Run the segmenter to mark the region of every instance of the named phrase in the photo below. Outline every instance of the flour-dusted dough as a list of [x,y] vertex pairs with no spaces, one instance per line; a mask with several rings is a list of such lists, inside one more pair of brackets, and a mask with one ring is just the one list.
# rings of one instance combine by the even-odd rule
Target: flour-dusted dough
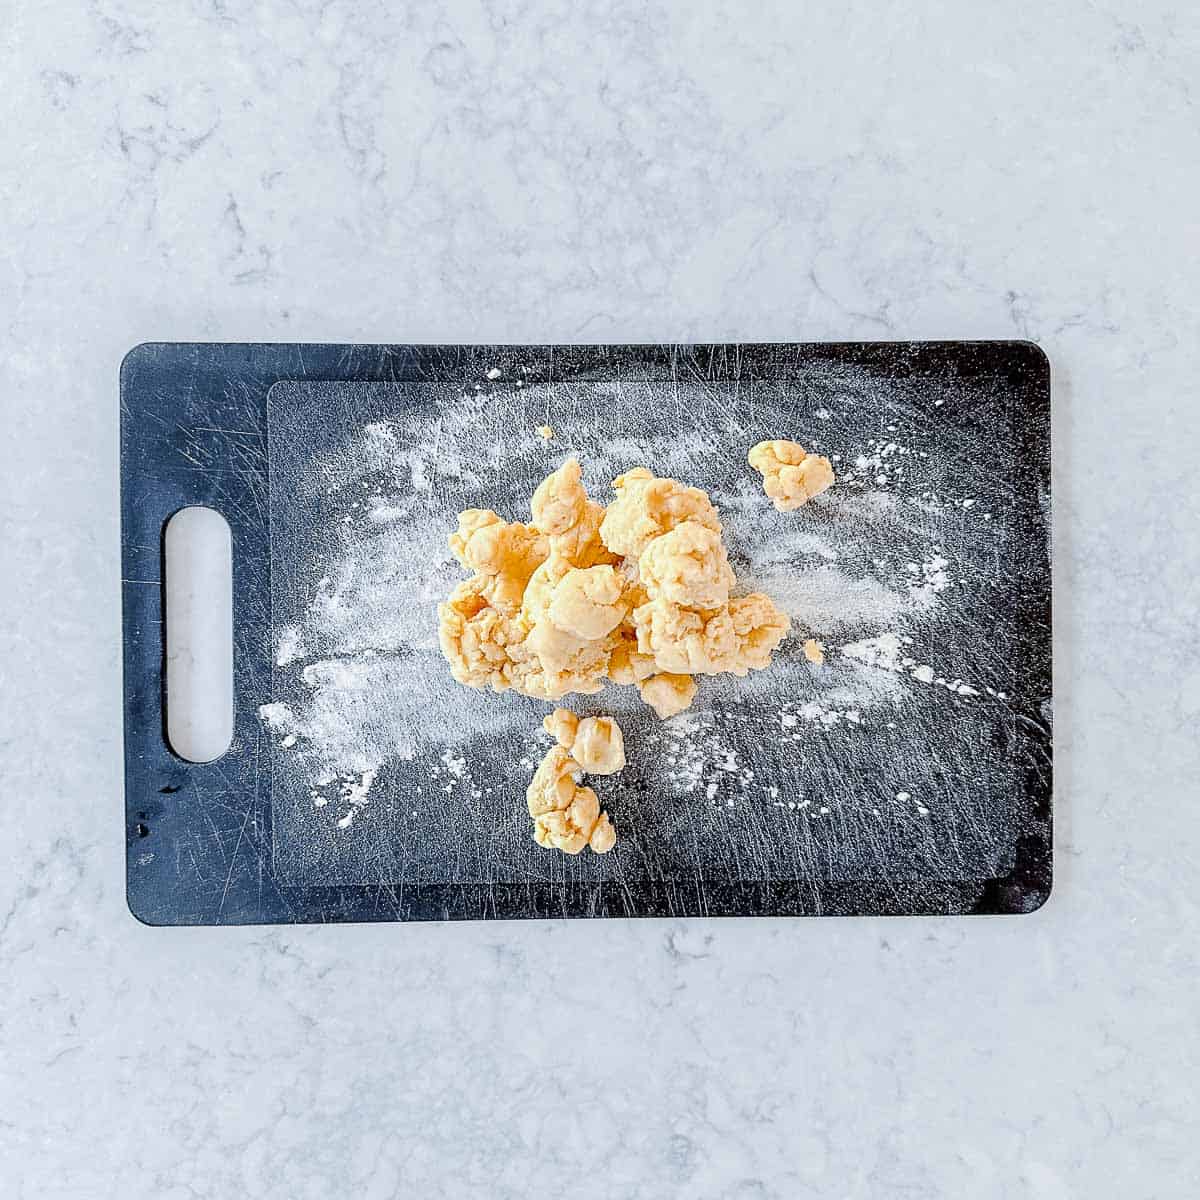
[[540,845],[574,855],[589,846],[595,853],[605,853],[615,845],[615,831],[608,816],[600,811],[599,801],[593,789],[578,784],[582,766],[562,744],[553,746],[537,769],[527,791],[527,806],[534,823],[534,838]]
[[763,489],[779,511],[794,510],[830,487],[835,482],[831,461],[824,456],[809,454],[800,443],[785,440],[761,441],[748,452],[748,463],[763,475]]
[[581,719],[570,710],[559,708],[544,719],[543,727],[581,766],[586,773],[593,775],[611,775],[623,769],[626,763],[623,736],[617,721],[609,717],[589,717]]
[[664,719],[688,707],[696,694],[695,675],[733,673],[765,668],[789,629],[789,620],[764,594],[730,597],[734,577],[723,541],[720,518],[706,493],[638,466],[613,481],[615,498],[607,509],[587,497],[578,460],[570,458],[542,482],[531,497],[532,524],[508,523],[491,510],[466,510],[449,542],[454,555],[475,577],[459,585],[439,610],[439,639],[455,678],[469,686],[519,692],[552,702],[570,693],[596,693],[608,682],[637,687],[644,700]]
[[659,673],[639,683],[639,692],[643,700],[664,720],[686,710],[691,705],[697,690],[696,682],[690,675],[667,673]]

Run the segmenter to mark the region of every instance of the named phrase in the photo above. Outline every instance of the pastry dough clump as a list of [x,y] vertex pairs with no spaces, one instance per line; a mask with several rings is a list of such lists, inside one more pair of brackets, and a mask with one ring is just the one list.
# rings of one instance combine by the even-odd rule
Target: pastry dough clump
[[579,462],[572,457],[538,486],[531,499],[532,524],[508,523],[491,510],[466,510],[449,542],[459,563],[476,573],[439,606],[439,641],[456,679],[471,687],[513,690],[544,700],[600,691],[606,681],[638,688],[642,697],[663,719],[689,707],[697,691],[693,676],[763,669],[789,630],[789,619],[760,593],[731,598],[734,576],[723,541],[720,518],[706,493],[638,466],[612,482],[616,497],[607,509],[587,497]]
[[695,680],[689,675],[668,673],[662,673],[651,676],[638,684],[640,696],[664,720],[686,710],[691,704],[697,691]]
[[534,836],[539,845],[576,855],[589,845],[595,853],[605,853],[615,845],[615,831],[607,814],[601,812],[598,799],[592,788],[578,785],[582,767],[561,744],[553,747],[538,767],[527,790],[527,806],[534,823]]
[[638,466],[612,481],[616,497],[605,512],[600,532],[605,545],[614,553],[635,561],[653,540],[686,521],[694,522],[720,534],[721,526],[717,512],[706,493],[694,487],[686,487],[673,479],[656,477],[646,468]]
[[785,440],[761,441],[748,452],[748,463],[763,475],[763,489],[779,511],[794,510],[831,486],[835,479],[830,459],[822,456],[809,454],[799,443]]
[[626,763],[622,731],[614,719],[607,717],[589,717],[581,719],[570,710],[559,708],[544,719],[543,727],[580,765],[586,773],[594,775],[612,775],[623,769]]

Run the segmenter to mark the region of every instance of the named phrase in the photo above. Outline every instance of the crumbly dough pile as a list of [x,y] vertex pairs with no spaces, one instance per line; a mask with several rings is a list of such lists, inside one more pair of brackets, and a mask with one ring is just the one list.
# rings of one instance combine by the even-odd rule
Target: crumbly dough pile
[[785,440],[761,441],[748,452],[748,463],[763,475],[764,492],[772,499],[777,510],[788,511],[798,508],[810,499],[829,488],[834,483],[834,474],[830,460],[822,456],[809,454],[799,443]]
[[789,620],[765,594],[730,598],[734,577],[721,536],[721,521],[706,493],[638,467],[614,480],[615,499],[606,509],[586,496],[579,462],[572,457],[538,486],[531,500],[532,524],[508,523],[491,510],[466,510],[449,545],[459,562],[474,573],[439,608],[439,641],[455,678],[468,686],[520,693],[552,702],[572,692],[595,693],[608,681],[638,687],[641,696],[663,719],[689,707],[697,691],[694,676],[763,669],[789,630]]
[[575,855],[588,846],[596,853],[605,853],[615,845],[616,835],[608,815],[601,812],[597,796],[591,788],[578,785],[580,773],[607,775],[620,771],[625,765],[623,739],[619,726],[610,717],[579,719],[575,713],[560,708],[544,719],[543,726],[557,741],[538,767],[527,790],[528,810],[534,821],[534,838],[541,845]]

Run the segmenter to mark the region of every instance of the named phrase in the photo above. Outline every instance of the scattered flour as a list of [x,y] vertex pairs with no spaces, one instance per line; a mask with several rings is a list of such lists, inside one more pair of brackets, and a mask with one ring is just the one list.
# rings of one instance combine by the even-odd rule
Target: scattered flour
[[901,659],[905,639],[897,633],[886,632],[874,637],[843,645],[842,653],[845,657],[856,660],[870,666],[898,672],[902,670]]
[[280,633],[276,657],[276,665],[280,667],[286,667],[302,654],[301,631],[295,626],[284,626]]
[[448,772],[456,779],[462,779],[466,774],[466,760],[448,747],[443,753],[440,760],[445,766]]
[[907,653],[907,648],[913,644],[913,637],[892,632],[885,632],[876,636],[845,644],[841,647],[843,656],[872,668],[895,673],[906,673],[920,683],[937,685],[961,696],[970,697],[980,695],[979,691],[959,678],[950,679],[937,673],[929,664],[919,663]]
[[952,585],[947,569],[950,565],[949,560],[939,553],[935,553],[932,557],[921,563],[910,562],[906,565],[909,573],[916,577],[914,581],[909,587],[909,594],[917,605],[923,608],[931,608],[937,601],[937,595]]

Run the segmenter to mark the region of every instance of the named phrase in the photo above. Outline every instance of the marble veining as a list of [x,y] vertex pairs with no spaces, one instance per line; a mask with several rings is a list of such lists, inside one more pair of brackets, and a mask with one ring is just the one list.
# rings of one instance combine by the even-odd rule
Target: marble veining
[[[1200,12],[1166,2],[830,6],[495,0],[420,3],[12,0],[0,33],[1,407],[8,459],[0,478],[0,789],[7,817],[0,875],[0,1193],[14,1197],[581,1197],[1191,1198],[1200,1186],[1200,1042],[1195,1031],[1200,663],[1196,647],[1200,333],[1196,295]],[[1054,364],[1057,891],[1027,919],[672,922],[150,931],[124,908],[118,661],[117,368],[124,350],[144,339],[435,341],[788,340],[1019,336],[1038,340]]]

